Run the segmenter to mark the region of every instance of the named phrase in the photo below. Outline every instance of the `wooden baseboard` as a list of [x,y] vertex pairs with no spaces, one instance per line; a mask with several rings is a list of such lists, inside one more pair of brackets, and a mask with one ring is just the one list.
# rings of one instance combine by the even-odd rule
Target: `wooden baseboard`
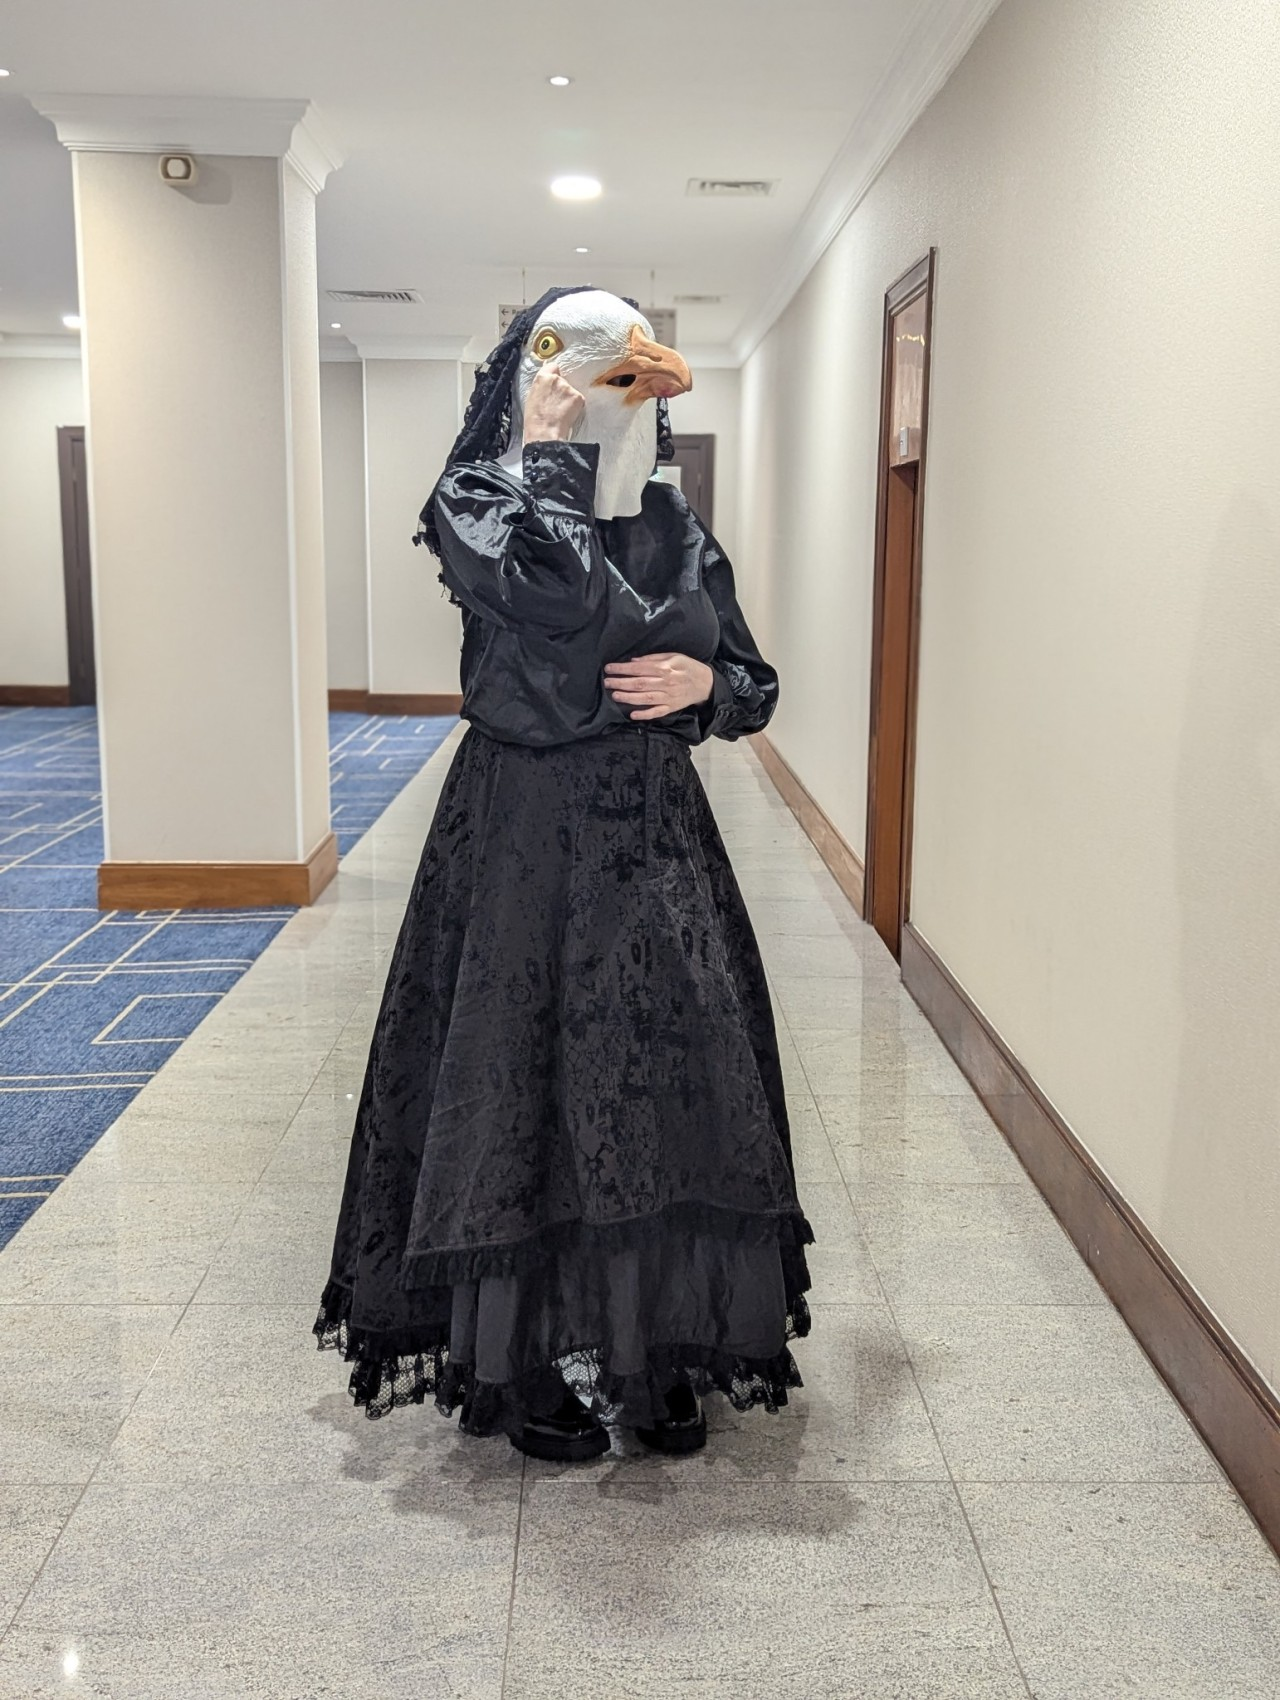
[[134,910],[163,908],[188,909],[267,907],[310,904],[336,875],[339,863],[336,834],[329,832],[304,863],[101,863],[98,870],[98,908]]
[[462,699],[460,693],[388,693],[363,690],[329,690],[329,706],[332,711],[360,712],[373,714],[439,716],[456,715],[460,712]]
[[32,706],[47,707],[70,706],[70,685],[0,685],[0,706]]
[[750,734],[749,742],[774,785],[814,845],[822,859],[859,916],[864,912],[864,868],[861,860],[764,733]]
[[1012,1052],[918,932],[908,923],[903,932],[901,965],[904,985],[933,1025],[1113,1303],[1220,1463],[1269,1541],[1280,1553],[1280,1400],[1221,1327],[1138,1217],[1119,1195]]

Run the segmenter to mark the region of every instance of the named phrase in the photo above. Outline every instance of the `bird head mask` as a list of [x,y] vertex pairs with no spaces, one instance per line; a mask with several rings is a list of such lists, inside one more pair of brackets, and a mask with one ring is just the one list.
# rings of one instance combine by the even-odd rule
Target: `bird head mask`
[[[652,328],[634,302],[588,285],[554,288],[514,318],[505,336],[478,367],[463,426],[446,460],[446,469],[461,461],[496,460],[518,477],[521,471],[524,402],[536,372],[550,360],[583,395],[587,404],[572,433],[573,441],[600,444],[595,506],[598,519],[639,513],[643,487],[657,463],[674,457],[666,406],[667,398],[692,387],[685,360],[653,339]],[[415,540],[439,557],[433,492],[423,509]]]
[[658,402],[690,390],[690,370],[681,355],[656,341],[650,324],[637,309],[615,294],[590,289],[563,295],[542,310],[525,339],[514,383],[509,447],[501,462],[518,473],[521,459],[524,404],[540,369],[551,365],[585,397],[585,407],[572,432],[572,440],[600,445],[595,495],[595,516],[604,519],[639,514],[644,484],[653,472],[656,454]]

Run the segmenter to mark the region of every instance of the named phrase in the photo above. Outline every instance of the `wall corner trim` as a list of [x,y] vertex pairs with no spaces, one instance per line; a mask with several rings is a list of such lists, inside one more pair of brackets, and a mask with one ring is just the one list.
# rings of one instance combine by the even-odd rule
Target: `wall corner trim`
[[964,57],[1000,0],[926,0],[906,33],[895,59],[855,120],[806,207],[785,256],[731,339],[739,365],[751,355],[871,188],[897,147]]
[[998,1033],[920,933],[908,922],[903,931],[901,965],[904,985],[930,1021],[1113,1304],[1220,1464],[1269,1542],[1280,1554],[1280,1400],[1121,1196]]

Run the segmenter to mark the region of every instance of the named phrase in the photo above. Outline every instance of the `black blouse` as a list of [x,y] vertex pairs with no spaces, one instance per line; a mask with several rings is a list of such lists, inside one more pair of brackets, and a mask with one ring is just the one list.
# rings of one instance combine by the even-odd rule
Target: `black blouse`
[[[777,702],[777,674],[760,655],[736,600],[731,565],[676,486],[653,480],[646,483],[639,515],[598,521],[593,510],[598,444],[542,441],[523,447],[523,483],[495,462],[462,462],[447,470],[435,492],[435,517],[441,541],[442,581],[463,611],[462,715],[480,730],[501,741],[540,746],[566,743],[623,727],[664,729],[695,743],[713,735],[730,738],[765,727]],[[715,685],[709,701],[647,722],[631,721],[629,706],[615,703],[603,684],[604,663],[662,651],[682,652],[711,665]]]

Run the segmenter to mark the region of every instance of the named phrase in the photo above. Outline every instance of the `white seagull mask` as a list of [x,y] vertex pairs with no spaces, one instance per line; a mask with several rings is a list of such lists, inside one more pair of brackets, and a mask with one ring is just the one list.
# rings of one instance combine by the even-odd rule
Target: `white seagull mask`
[[526,340],[513,387],[510,446],[499,463],[519,477],[521,471],[524,403],[535,374],[551,363],[584,396],[586,405],[572,432],[573,442],[595,442],[600,448],[595,497],[595,516],[603,520],[639,514],[644,485],[654,471],[658,398],[686,393],[693,385],[688,365],[676,351],[655,341],[649,321],[619,297],[602,290],[585,290],[560,297],[542,313]]

